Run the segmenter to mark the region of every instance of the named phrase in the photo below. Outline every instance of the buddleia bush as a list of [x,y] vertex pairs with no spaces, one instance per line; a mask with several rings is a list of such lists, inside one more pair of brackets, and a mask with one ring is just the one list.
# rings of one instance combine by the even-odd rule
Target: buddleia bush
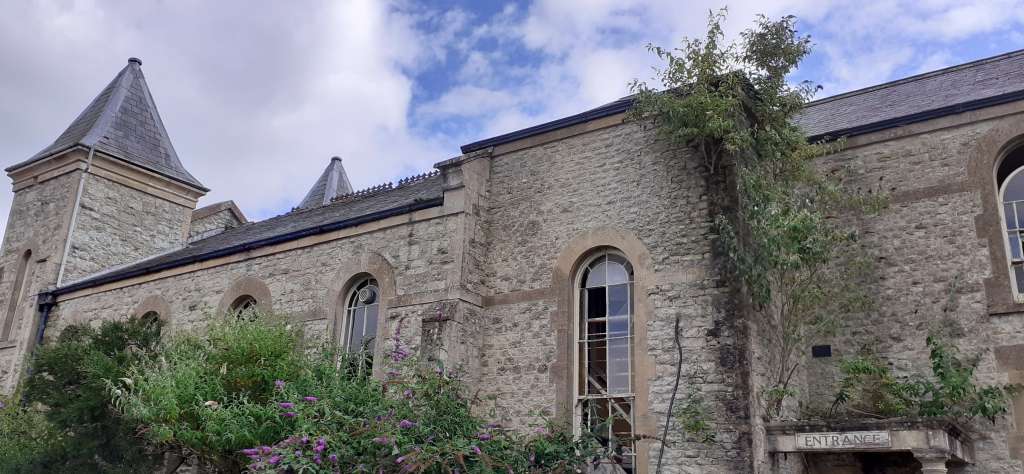
[[179,335],[168,340],[158,356],[131,369],[123,380],[110,385],[113,402],[123,415],[139,424],[148,441],[158,449],[198,456],[205,465],[221,471],[292,472],[568,472],[581,468],[596,455],[593,443],[551,425],[524,436],[473,416],[463,383],[443,367],[425,365],[412,356],[397,334],[391,339],[384,380],[373,379],[364,364],[365,356],[337,354],[328,348],[305,347],[299,331],[282,318],[261,314],[254,318],[221,318],[200,333]]

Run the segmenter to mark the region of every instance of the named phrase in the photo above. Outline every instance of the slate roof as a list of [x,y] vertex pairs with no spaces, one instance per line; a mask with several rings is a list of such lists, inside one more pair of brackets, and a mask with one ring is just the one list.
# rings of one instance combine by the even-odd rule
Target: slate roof
[[48,146],[29,159],[5,169],[9,172],[77,146],[93,147],[99,151],[204,191],[208,190],[182,166],[167,134],[141,70],[141,61],[132,57],[128,63],[52,144]]
[[323,233],[443,204],[442,176],[433,173],[400,182],[398,186],[386,185],[340,197],[330,204],[310,209],[297,210],[280,216],[239,226],[210,237],[192,242],[183,248],[111,270],[56,289],[53,294],[61,294],[106,283],[215,258],[312,235]]
[[991,106],[1024,98],[1024,49],[926,73],[810,102],[797,118],[797,122],[810,137],[833,136],[850,136],[903,125],[940,116]]
[[[811,140],[864,134],[930,119],[1024,99],[1024,49],[938,70],[810,102],[796,120]],[[524,129],[463,145],[461,149],[464,154],[627,111],[633,105],[633,96],[628,96],[581,113]]]
[[340,157],[332,157],[330,162],[323,172],[302,201],[297,207],[305,209],[321,206],[329,203],[336,197],[354,192]]

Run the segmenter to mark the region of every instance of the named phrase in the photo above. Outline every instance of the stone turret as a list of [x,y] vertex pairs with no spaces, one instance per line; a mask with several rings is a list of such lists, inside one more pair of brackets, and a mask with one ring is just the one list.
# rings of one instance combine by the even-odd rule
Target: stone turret
[[171,143],[142,72],[140,60],[133,58],[54,141],[29,159],[5,169],[13,182],[14,197],[0,255],[0,380],[15,379],[3,376],[17,369],[33,338],[36,295],[48,287],[61,286],[79,279],[183,246],[188,236],[191,216],[197,201],[208,190],[184,168]]
[[353,189],[343,165],[340,157],[331,157],[331,161],[297,208],[301,209],[305,209],[317,207],[328,204],[336,197],[352,193]]

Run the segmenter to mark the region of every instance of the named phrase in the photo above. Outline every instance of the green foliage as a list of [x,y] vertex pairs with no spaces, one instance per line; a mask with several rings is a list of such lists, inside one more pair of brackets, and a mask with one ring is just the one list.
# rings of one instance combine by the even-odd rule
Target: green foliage
[[110,386],[115,405],[129,418],[142,425],[149,441],[164,449],[198,454],[203,460],[225,472],[246,467],[253,472],[346,472],[362,470],[376,472],[506,472],[569,472],[583,466],[595,454],[595,446],[586,439],[576,441],[567,431],[546,428],[543,434],[526,437],[487,423],[473,415],[463,386],[456,377],[438,367],[426,367],[415,360],[395,336],[385,381],[376,380],[346,355],[337,355],[326,349],[312,350],[303,346],[298,332],[281,319],[263,315],[253,319],[226,318],[213,322],[202,335],[181,334],[167,342],[159,357],[130,370],[124,381]]
[[[809,143],[792,120],[817,89],[808,82],[792,85],[785,79],[810,52],[810,38],[799,34],[792,16],[771,20],[762,16],[734,42],[725,42],[722,26],[725,10],[711,14],[704,39],[685,39],[679,47],[671,50],[653,46],[648,48],[667,64],[658,74],[657,88],[638,81],[632,85],[637,99],[632,115],[634,119],[656,121],[660,135],[674,145],[691,147],[719,182],[735,182],[736,210],[716,217],[721,244],[752,303],[767,316],[765,345],[771,349],[769,388],[760,392],[769,418],[780,415],[783,400],[793,393],[789,384],[800,363],[798,352],[810,340],[833,332],[838,314],[865,311],[872,305],[862,283],[870,276],[869,260],[860,255],[855,234],[831,217],[840,211],[878,208],[882,202],[873,196],[850,196],[817,172],[811,160],[836,150],[841,143]],[[726,179],[730,171],[735,180]]]
[[840,366],[843,377],[832,408],[833,414],[844,408],[849,413],[885,418],[910,416],[951,418],[963,422],[980,417],[994,422],[996,418],[1007,413],[1012,396],[1020,389],[1015,385],[999,385],[979,386],[974,383],[974,375],[979,359],[964,360],[956,349],[935,336],[931,336],[926,339],[931,365],[931,376],[916,374],[908,376],[895,376],[888,365],[875,355],[865,354],[843,361]]
[[63,444],[60,433],[56,431],[39,410],[20,407],[7,401],[0,400],[0,473],[37,473],[48,472],[49,461],[60,456],[60,448]]
[[714,429],[710,422],[710,414],[708,408],[702,395],[697,387],[691,386],[689,391],[681,406],[675,410],[675,415],[684,433],[702,443],[708,444],[716,441],[716,435]]
[[[123,377],[128,367],[150,357],[159,340],[160,326],[158,321],[132,320],[122,322],[104,322],[96,329],[86,325],[72,325],[65,329],[55,343],[41,347],[36,355],[31,376],[24,383],[24,398],[27,408],[20,408],[5,412],[5,422],[31,422],[32,426],[14,427],[26,432],[24,438],[3,436],[3,452],[22,452],[22,464],[2,463],[18,472],[51,472],[57,470],[72,472],[136,472],[154,467],[153,455],[135,434],[134,425],[126,422],[111,409],[106,388],[107,382]],[[7,443],[22,443],[21,448]]]

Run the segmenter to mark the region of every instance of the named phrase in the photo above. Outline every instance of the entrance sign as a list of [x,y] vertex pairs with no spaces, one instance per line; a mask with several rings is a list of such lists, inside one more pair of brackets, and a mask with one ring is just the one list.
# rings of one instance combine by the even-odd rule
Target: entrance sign
[[796,433],[795,438],[797,450],[835,450],[856,449],[887,448],[891,447],[890,433],[886,431],[858,431],[854,432]]

